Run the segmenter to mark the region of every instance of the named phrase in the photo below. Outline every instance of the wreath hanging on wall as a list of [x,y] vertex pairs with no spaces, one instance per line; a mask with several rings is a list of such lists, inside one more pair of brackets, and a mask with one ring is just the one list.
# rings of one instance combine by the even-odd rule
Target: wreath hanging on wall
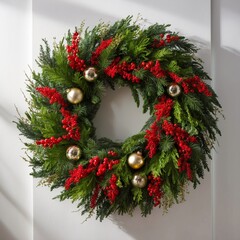
[[[184,37],[168,30],[169,25],[155,24],[143,29],[139,23],[128,17],[110,25],[101,23],[92,29],[83,31],[83,26],[66,36],[51,50],[46,40],[40,48],[40,54],[37,62],[41,70],[40,74],[32,70],[32,77],[28,79],[27,89],[30,94],[29,108],[24,117],[18,117],[17,126],[22,134],[33,141],[24,143],[31,154],[27,154],[27,159],[32,167],[32,177],[41,178],[40,184],[48,184],[52,190],[59,187],[63,189],[58,197],[61,200],[70,199],[81,207],[82,214],[95,212],[100,221],[112,213],[131,214],[138,205],[143,216],[150,214],[153,208],[157,206],[167,209],[175,202],[181,202],[190,181],[196,187],[208,166],[207,158],[211,158],[210,153],[219,131],[217,124],[217,116],[221,107],[213,90],[204,80],[210,79],[204,70],[200,60],[195,55],[197,48]],[[96,137],[93,120],[99,108],[106,88],[116,89],[124,86],[130,87],[135,102],[139,107],[139,98],[143,98],[143,112],[149,112],[150,117],[140,132],[121,142],[115,142],[110,139]]]

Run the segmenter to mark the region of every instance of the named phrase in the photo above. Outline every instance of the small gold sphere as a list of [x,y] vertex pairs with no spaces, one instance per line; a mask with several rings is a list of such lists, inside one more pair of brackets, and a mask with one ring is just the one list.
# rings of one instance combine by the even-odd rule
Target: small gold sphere
[[135,187],[142,188],[146,186],[147,182],[147,177],[144,175],[142,175],[138,173],[134,174],[134,175],[132,179],[132,185]]
[[168,86],[168,94],[173,97],[177,97],[181,92],[181,87],[177,84],[174,83]]
[[98,76],[95,68],[94,67],[90,67],[84,71],[84,77],[87,81],[91,82],[97,79]]
[[137,169],[141,168],[144,164],[144,159],[141,152],[136,152],[138,153],[133,153],[129,155],[128,160],[128,164],[131,168],[136,169]]
[[83,93],[80,89],[76,88],[70,88],[72,89],[68,89],[67,92],[67,98],[69,102],[73,104],[77,104],[81,102],[83,99]]
[[79,147],[74,145],[69,147],[68,148],[66,152],[66,157],[70,160],[78,160],[81,156],[81,151]]

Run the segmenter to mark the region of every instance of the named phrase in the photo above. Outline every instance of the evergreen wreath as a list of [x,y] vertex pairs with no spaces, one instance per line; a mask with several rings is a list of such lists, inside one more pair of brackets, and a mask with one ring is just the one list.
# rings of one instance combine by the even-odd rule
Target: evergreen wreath
[[[40,184],[47,184],[52,188],[64,188],[57,197],[61,200],[70,199],[82,208],[82,214],[95,212],[101,221],[112,213],[125,214],[132,214],[134,209],[139,206],[143,216],[150,214],[153,208],[157,206],[167,209],[174,203],[183,200],[189,181],[195,187],[200,183],[199,179],[204,177],[204,169],[209,170],[207,159],[211,157],[211,150],[220,131],[217,125],[218,117],[221,107],[213,90],[204,80],[211,80],[203,68],[201,60],[196,57],[197,47],[184,37],[167,29],[169,25],[155,24],[144,28],[130,16],[111,25],[100,23],[91,30],[87,29],[83,32],[83,24],[72,33],[70,32],[51,50],[46,40],[40,48],[40,54],[37,62],[41,70],[40,74],[32,70],[32,77],[28,78],[27,89],[30,94],[29,108],[24,117],[19,117],[16,123],[21,134],[34,141],[24,143],[31,154],[27,154],[27,159],[32,167],[32,177],[41,178]],[[96,137],[93,119],[100,106],[103,95],[107,87],[114,89],[125,86],[130,88],[135,102],[139,107],[139,97],[143,98],[143,113],[149,111],[150,117],[140,132],[121,142],[115,142],[110,139]]]

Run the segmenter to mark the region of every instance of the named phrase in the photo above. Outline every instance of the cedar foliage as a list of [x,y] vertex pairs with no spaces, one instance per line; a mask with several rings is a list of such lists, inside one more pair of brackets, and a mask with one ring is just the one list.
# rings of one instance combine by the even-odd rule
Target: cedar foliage
[[[161,40],[159,36],[169,34],[178,36],[178,34],[170,31],[168,25],[155,24],[143,30],[137,22],[133,22],[130,16],[111,25],[101,23],[92,29],[83,31],[83,26],[78,30],[81,34],[81,39],[79,45],[79,58],[83,59],[90,67],[90,59],[92,54],[103,40],[113,38],[112,44],[102,52],[98,59],[97,69],[99,77],[95,82],[87,82],[84,78],[82,72],[77,72],[70,67],[67,58],[66,45],[71,43],[72,36],[71,32],[51,49],[46,40],[43,41],[37,62],[41,70],[40,74],[33,71],[27,83],[27,90],[30,94],[29,108],[24,117],[20,117],[16,123],[21,134],[33,141],[25,143],[26,147],[30,153],[27,157],[32,170],[33,177],[41,178],[40,183],[49,185],[52,189],[62,187],[62,192],[58,197],[61,201],[67,199],[77,202],[83,213],[92,214],[93,210],[90,205],[92,195],[97,183],[105,188],[113,172],[118,176],[119,194],[115,201],[111,204],[102,191],[98,196],[95,210],[96,216],[101,220],[113,213],[123,214],[127,213],[132,214],[135,208],[139,205],[143,216],[150,214],[154,204],[153,199],[149,195],[146,187],[141,189],[132,186],[131,181],[134,171],[127,165],[127,157],[133,152],[142,151],[145,161],[145,166],[139,171],[146,175],[161,176],[163,197],[161,205],[166,209],[174,203],[182,200],[188,181],[186,173],[178,171],[178,160],[179,154],[173,138],[162,133],[161,139],[156,155],[150,160],[146,147],[145,132],[155,120],[154,107],[160,97],[167,94],[167,86],[173,81],[168,77],[158,78],[143,68],[134,70],[133,74],[142,80],[138,83],[133,83],[118,76],[113,79],[104,73],[104,69],[108,67],[116,57],[120,57],[122,61],[133,62],[137,65],[144,61],[159,61],[163,70],[173,72],[184,79],[197,75],[204,80],[211,80],[204,70],[199,59],[195,55],[198,49],[189,40],[180,35],[178,40],[157,48],[152,47],[153,42]],[[183,94],[173,99],[174,105],[170,116],[168,120],[179,125],[191,135],[197,137],[197,143],[191,144],[192,153],[190,161],[192,173],[192,182],[195,188],[204,176],[204,169],[208,169],[207,157],[211,157],[211,150],[218,134],[220,134],[217,124],[217,113],[221,107],[212,88],[207,85],[213,96],[196,93]],[[101,100],[107,87],[112,88],[126,86],[130,88],[135,102],[139,107],[139,97],[143,98],[143,112],[149,111],[151,116],[138,134],[132,136],[120,143],[105,138],[97,139],[93,122],[94,117],[101,104]],[[35,141],[41,139],[61,136],[65,133],[61,123],[60,105],[51,103],[37,92],[36,88],[42,86],[54,88],[66,99],[66,89],[73,87],[80,87],[84,93],[84,100],[79,104],[73,105],[69,104],[68,109],[72,114],[77,114],[81,133],[81,141],[65,140],[51,148],[45,148],[36,144]],[[118,155],[120,162],[109,171],[100,183],[94,172],[90,174],[68,190],[63,189],[66,180],[69,176],[69,170],[76,168],[80,163],[85,167],[93,156],[106,157],[109,150],[114,150]],[[70,161],[66,156],[66,149],[72,145],[78,145],[82,151],[82,157],[77,161]]]

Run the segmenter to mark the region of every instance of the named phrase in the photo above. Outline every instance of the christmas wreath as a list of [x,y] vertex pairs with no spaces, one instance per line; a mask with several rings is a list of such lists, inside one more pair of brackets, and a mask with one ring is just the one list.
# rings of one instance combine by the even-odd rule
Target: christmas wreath
[[[150,214],[153,207],[160,206],[166,209],[174,203],[182,201],[189,182],[195,187],[200,183],[199,179],[204,177],[204,169],[208,169],[207,159],[211,157],[210,153],[217,136],[220,132],[217,125],[218,113],[221,108],[214,91],[204,80],[210,79],[203,68],[201,60],[196,57],[197,47],[184,37],[168,29],[169,25],[154,24],[148,27],[141,27],[140,21],[133,21],[130,16],[111,25],[100,23],[92,29],[83,31],[83,25],[72,33],[70,31],[58,44],[54,43],[52,51],[45,39],[40,49],[40,54],[37,62],[41,70],[40,73],[33,71],[27,82],[27,89],[30,94],[29,108],[24,117],[19,117],[16,123],[22,134],[33,141],[24,143],[29,153],[26,158],[32,167],[32,177],[41,178],[40,183],[49,185],[52,189],[63,188],[57,197],[61,200],[70,199],[77,202],[83,213],[95,214],[101,220],[115,212],[119,214],[132,213],[135,208],[139,206],[143,216]],[[139,107],[139,97],[143,98],[143,113],[149,111],[150,117],[140,132],[121,142],[115,142],[110,139],[96,137],[93,119],[100,106],[104,92],[108,87],[115,89],[124,86],[130,87],[135,102]]]

